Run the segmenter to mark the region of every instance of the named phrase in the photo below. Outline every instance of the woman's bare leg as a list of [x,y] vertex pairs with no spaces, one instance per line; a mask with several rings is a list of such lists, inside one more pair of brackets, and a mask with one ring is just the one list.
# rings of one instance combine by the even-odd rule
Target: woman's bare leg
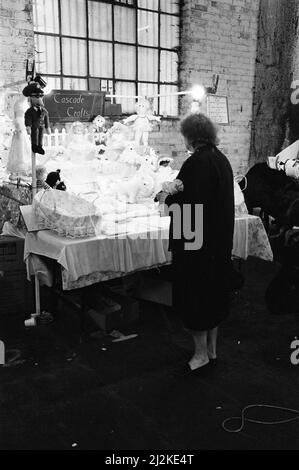
[[208,331],[207,334],[207,350],[209,359],[216,359],[217,355],[216,348],[217,350],[217,341],[218,327]]
[[194,342],[195,349],[194,354],[190,361],[189,360],[189,365],[192,371],[193,370],[199,368],[207,364],[209,361],[207,346],[207,331],[195,331],[193,330],[189,332],[191,332]]

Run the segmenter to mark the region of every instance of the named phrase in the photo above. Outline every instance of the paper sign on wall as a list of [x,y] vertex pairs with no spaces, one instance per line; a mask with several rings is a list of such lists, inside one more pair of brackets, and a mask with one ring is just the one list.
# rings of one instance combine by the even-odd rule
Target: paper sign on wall
[[220,124],[229,124],[228,107],[228,103],[227,98],[226,96],[208,95],[207,98],[207,114],[210,119],[214,122]]

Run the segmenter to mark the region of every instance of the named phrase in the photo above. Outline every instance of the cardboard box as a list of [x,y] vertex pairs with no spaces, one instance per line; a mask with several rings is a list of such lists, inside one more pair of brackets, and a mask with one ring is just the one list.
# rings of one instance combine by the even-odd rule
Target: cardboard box
[[[105,295],[101,290],[97,294],[96,291],[88,296],[85,300],[88,304],[86,307],[87,315],[94,325],[106,332],[108,332],[114,329],[118,329],[139,319],[139,302],[132,298],[109,291],[105,291]],[[76,311],[80,311],[82,299],[80,291],[67,291],[59,295],[57,306],[59,311],[76,313]]]
[[139,302],[136,300],[129,297],[114,293],[111,293],[111,298],[115,304],[107,305],[104,309],[99,305],[95,305],[88,310],[88,315],[96,325],[104,331],[108,332],[114,329],[118,329],[125,325],[127,325],[138,320],[139,318]]

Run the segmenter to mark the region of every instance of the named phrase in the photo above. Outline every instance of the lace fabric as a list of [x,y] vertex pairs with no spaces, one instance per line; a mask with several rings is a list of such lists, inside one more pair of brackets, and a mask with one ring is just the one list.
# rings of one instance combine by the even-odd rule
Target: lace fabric
[[39,223],[43,224],[45,228],[50,229],[62,236],[73,238],[91,237],[100,233],[100,228],[101,216],[94,205],[83,199],[70,193],[49,188],[41,190],[35,197],[33,203],[33,209]]

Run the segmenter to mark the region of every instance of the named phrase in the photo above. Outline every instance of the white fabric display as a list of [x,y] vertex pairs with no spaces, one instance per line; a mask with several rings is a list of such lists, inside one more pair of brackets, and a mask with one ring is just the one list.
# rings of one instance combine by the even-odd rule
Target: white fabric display
[[235,215],[236,217],[248,214],[247,206],[246,206],[243,193],[239,185],[235,179],[234,182],[234,188],[235,208]]
[[26,231],[25,229],[20,229],[13,225],[11,222],[7,221],[5,222],[4,222],[1,235],[4,236],[10,236],[14,237],[21,238],[25,239]]
[[237,258],[247,259],[248,255],[248,239],[249,217],[241,217],[243,216],[235,218],[234,234],[233,241],[233,256]]
[[[90,284],[122,276],[140,269],[147,269],[166,264],[171,262],[171,254],[168,250],[169,217],[153,217],[141,218],[128,223],[126,228],[127,232],[118,237],[101,235],[97,237],[82,239],[68,239],[60,236],[50,231],[40,231],[36,233],[27,233],[25,241],[25,252],[24,256],[30,273],[35,273],[31,263],[31,255],[34,254],[48,257],[57,260],[62,267],[63,290],[83,287]],[[249,256],[255,256],[268,261],[272,261],[273,255],[265,229],[259,217],[247,215],[236,219],[234,238],[233,256],[245,259]]]

